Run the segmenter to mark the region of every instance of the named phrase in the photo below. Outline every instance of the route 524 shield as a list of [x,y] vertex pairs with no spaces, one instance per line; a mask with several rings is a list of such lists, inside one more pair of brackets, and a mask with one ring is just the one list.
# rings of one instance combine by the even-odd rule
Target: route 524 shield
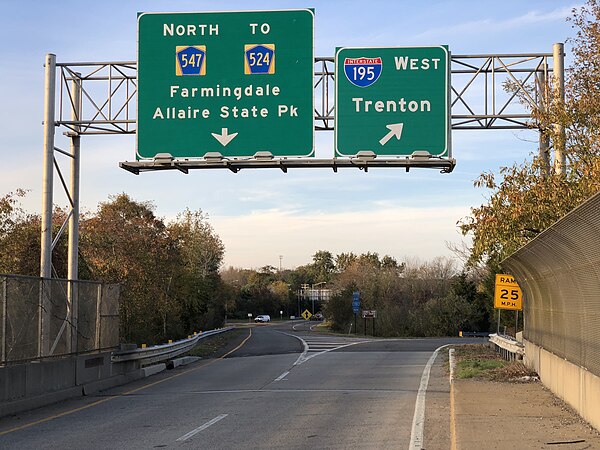
[[382,70],[382,58],[380,57],[371,58],[363,57],[357,58],[345,58],[344,63],[344,71],[347,78],[351,83],[359,87],[367,87],[375,83],[380,77]]

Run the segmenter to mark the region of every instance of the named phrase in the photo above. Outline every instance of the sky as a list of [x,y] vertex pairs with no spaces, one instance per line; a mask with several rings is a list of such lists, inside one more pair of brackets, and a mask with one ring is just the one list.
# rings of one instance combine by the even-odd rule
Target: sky
[[[438,256],[455,257],[448,245],[469,245],[469,237],[462,237],[456,223],[469,215],[470,209],[485,202],[488,193],[473,186],[473,182],[482,171],[498,172],[500,167],[527,160],[538,149],[535,131],[496,130],[474,131],[455,130],[452,134],[452,153],[458,164],[450,175],[431,169],[373,169],[366,172],[347,168],[334,173],[329,169],[290,169],[287,175],[276,169],[244,170],[236,174],[225,170],[195,170],[186,175],[176,171],[146,173],[136,176],[118,167],[121,161],[135,161],[135,136],[127,135],[81,137],[81,210],[92,212],[110,196],[125,192],[138,201],[152,201],[156,215],[170,221],[186,208],[203,211],[225,246],[224,266],[256,268],[268,265],[293,268],[310,262],[315,251],[364,253],[370,251],[396,258],[429,260]],[[315,8],[315,56],[333,56],[337,47],[390,47],[447,45],[454,54],[551,53],[554,42],[564,42],[575,33],[567,19],[578,3],[548,0],[462,1],[310,1],[122,1],[61,1],[3,0],[0,21],[0,149],[0,197],[18,188],[30,190],[23,204],[30,212],[41,213],[44,76],[43,62],[47,53],[55,53],[58,62],[109,61],[134,61],[137,57],[137,12],[277,10],[282,9]],[[316,157],[333,157],[333,132],[316,132]],[[63,207],[68,204],[56,176],[54,203]],[[61,127],[56,131],[56,147],[69,148]],[[59,157],[68,175],[67,162]]]

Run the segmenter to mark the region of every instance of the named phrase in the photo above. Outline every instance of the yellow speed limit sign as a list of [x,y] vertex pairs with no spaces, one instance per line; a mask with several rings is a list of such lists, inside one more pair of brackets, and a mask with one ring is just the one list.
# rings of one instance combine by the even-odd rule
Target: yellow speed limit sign
[[517,283],[511,275],[503,274],[496,274],[495,285],[494,304],[494,308],[499,309],[518,310],[522,310],[522,291]]

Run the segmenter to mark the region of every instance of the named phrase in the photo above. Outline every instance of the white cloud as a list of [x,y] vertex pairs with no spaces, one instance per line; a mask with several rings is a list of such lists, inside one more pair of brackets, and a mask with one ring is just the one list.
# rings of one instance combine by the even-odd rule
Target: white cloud
[[575,4],[571,6],[558,8],[548,12],[533,11],[529,11],[524,14],[503,20],[499,20],[492,18],[487,18],[473,21],[458,23],[452,26],[444,27],[436,27],[415,35],[410,38],[415,42],[447,38],[448,36],[482,34],[481,33],[489,34],[501,32],[505,32],[529,26],[555,22],[564,22],[566,18],[570,16],[572,9],[579,5]]
[[415,256],[425,259],[430,259],[436,256],[451,256],[451,252],[446,248],[445,241],[456,242],[463,240],[456,229],[456,222],[468,214],[468,207],[394,207],[388,204],[379,209],[337,213],[323,213],[299,214],[295,212],[277,209],[258,211],[239,216],[211,216],[211,223],[226,246],[225,266],[258,267],[269,264],[277,267],[279,255],[283,255],[284,267],[294,267],[310,262],[314,253],[319,250],[328,250],[335,254],[349,251],[360,253],[371,251],[390,255],[400,260],[407,256]]

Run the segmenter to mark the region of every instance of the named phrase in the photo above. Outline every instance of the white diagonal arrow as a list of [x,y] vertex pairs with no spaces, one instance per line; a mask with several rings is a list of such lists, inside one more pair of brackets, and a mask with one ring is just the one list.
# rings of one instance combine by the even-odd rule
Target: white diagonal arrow
[[237,131],[236,133],[228,134],[228,128],[222,128],[221,134],[214,133],[210,133],[219,143],[225,147],[226,146],[238,135]]
[[400,140],[402,133],[403,127],[403,123],[398,123],[396,124],[392,124],[386,125],[386,128],[390,130],[379,142],[383,147],[394,135],[399,140]]

